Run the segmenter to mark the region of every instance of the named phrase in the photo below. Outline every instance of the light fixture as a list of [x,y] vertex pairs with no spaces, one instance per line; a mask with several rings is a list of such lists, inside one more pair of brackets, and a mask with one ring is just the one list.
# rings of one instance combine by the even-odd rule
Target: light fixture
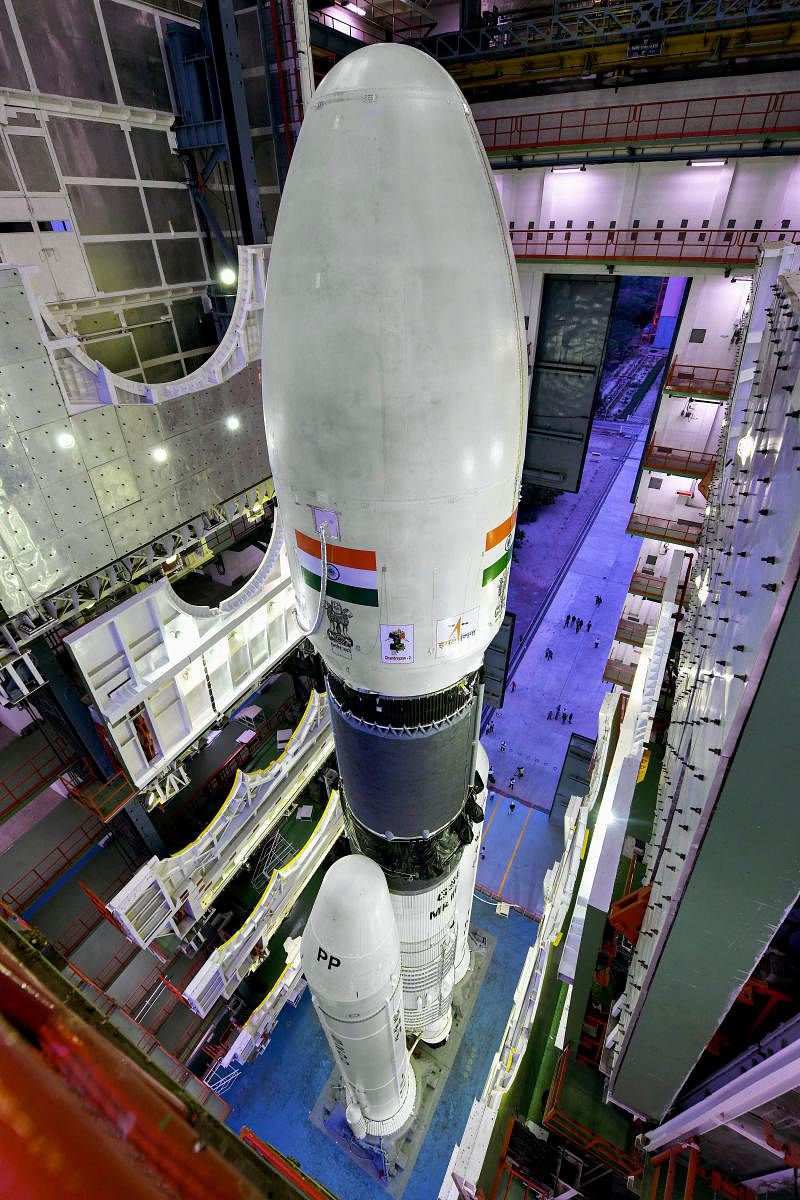
[[234,431],[238,429],[241,423],[237,415],[231,415],[226,418],[226,426],[229,430]]
[[727,159],[689,159],[687,165],[691,167],[724,167],[727,163]]
[[731,283],[752,283],[753,275],[731,275]]
[[56,441],[59,447],[63,449],[70,449],[75,446],[76,440],[72,434],[68,432],[61,432],[56,437]]
[[173,553],[168,557],[164,559],[164,565],[172,565],[177,562],[178,558],[178,553]]
[[570,165],[556,166],[552,167],[552,173],[564,174],[565,173],[577,173],[585,171],[585,165],[579,165]]
[[749,430],[746,434],[739,438],[736,449],[736,454],[743,466],[747,465],[752,457],[756,447],[755,440]]
[[233,285],[236,281],[237,276],[235,270],[229,266],[225,266],[220,270],[219,275],[220,282],[224,285],[227,286]]
[[360,16],[366,16],[366,10],[358,5],[351,2],[345,3],[345,7],[356,14]]
[[168,457],[168,454],[166,449],[160,446],[153,448],[152,455],[156,462],[162,463],[166,461]]
[[701,580],[699,574],[694,577],[694,582],[697,589],[697,594],[701,605],[704,605],[708,597],[709,593],[708,581],[709,579],[709,572],[707,569],[704,576]]

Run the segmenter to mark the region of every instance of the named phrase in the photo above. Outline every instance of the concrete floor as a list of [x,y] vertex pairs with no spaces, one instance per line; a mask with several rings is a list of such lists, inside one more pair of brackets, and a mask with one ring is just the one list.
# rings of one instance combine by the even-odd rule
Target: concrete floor
[[[589,468],[592,485],[587,496],[563,497],[540,512],[536,522],[525,527],[527,536],[512,570],[508,607],[516,611],[521,634],[533,623],[535,630],[522,659],[513,671],[502,710],[494,713],[494,731],[482,736],[497,784],[488,808],[477,880],[481,887],[534,913],[541,912],[543,875],[563,851],[563,828],[548,819],[571,733],[596,738],[598,709],[611,685],[601,679],[642,541],[624,533],[632,507],[630,498],[646,438],[645,409],[638,425],[625,424],[630,441],[602,430],[593,434],[589,451],[612,436],[621,452]],[[574,553],[574,560],[546,597],[546,609],[536,612],[530,602],[527,580],[540,561],[557,564]],[[579,532],[626,454],[604,500],[576,549],[575,526]],[[564,623],[568,613],[582,617],[586,625],[580,633]],[[547,720],[560,704],[573,721]],[[602,595],[602,605],[595,605],[595,594]],[[549,647],[554,658],[544,657]]]

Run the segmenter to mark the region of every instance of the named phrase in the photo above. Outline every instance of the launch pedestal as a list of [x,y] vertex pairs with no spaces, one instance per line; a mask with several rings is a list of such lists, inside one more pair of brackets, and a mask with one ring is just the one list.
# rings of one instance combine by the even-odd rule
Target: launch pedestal
[[329,1137],[371,1178],[380,1183],[394,1200],[400,1200],[418,1157],[443,1090],[457,1056],[496,944],[496,938],[470,924],[470,969],[462,981],[455,986],[452,1029],[445,1045],[433,1048],[419,1041],[411,1057],[417,1085],[417,1102],[411,1125],[395,1139],[355,1138],[345,1118],[346,1099],[340,1071],[334,1068],[310,1115],[312,1123]]

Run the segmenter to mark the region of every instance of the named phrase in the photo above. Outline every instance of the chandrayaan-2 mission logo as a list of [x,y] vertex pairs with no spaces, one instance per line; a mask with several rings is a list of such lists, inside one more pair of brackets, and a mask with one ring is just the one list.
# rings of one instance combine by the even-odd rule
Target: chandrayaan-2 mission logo
[[380,626],[381,649],[382,661],[389,663],[414,663],[414,649],[413,624],[404,625],[394,624]]

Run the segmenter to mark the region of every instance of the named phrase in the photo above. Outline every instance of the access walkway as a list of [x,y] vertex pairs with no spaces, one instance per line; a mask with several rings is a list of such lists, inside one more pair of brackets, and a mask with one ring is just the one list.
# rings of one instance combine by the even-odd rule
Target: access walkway
[[[511,574],[508,607],[517,613],[517,650],[503,708],[493,714],[482,736],[496,781],[483,833],[483,856],[479,862],[478,885],[483,893],[516,905],[525,912],[541,913],[544,874],[563,851],[563,827],[548,820],[561,768],[573,731],[593,740],[597,734],[597,714],[609,686],[602,677],[639,551],[639,539],[624,534],[632,508],[630,498],[646,440],[646,419],[655,396],[648,396],[635,424],[626,423],[613,432],[604,424],[593,431],[580,495],[565,495],[538,512],[536,522],[523,526],[526,536]],[[543,566],[561,564],[568,563],[546,591]],[[585,622],[579,633],[568,618],[574,615]],[[531,594],[539,591],[539,605],[531,605]]]

